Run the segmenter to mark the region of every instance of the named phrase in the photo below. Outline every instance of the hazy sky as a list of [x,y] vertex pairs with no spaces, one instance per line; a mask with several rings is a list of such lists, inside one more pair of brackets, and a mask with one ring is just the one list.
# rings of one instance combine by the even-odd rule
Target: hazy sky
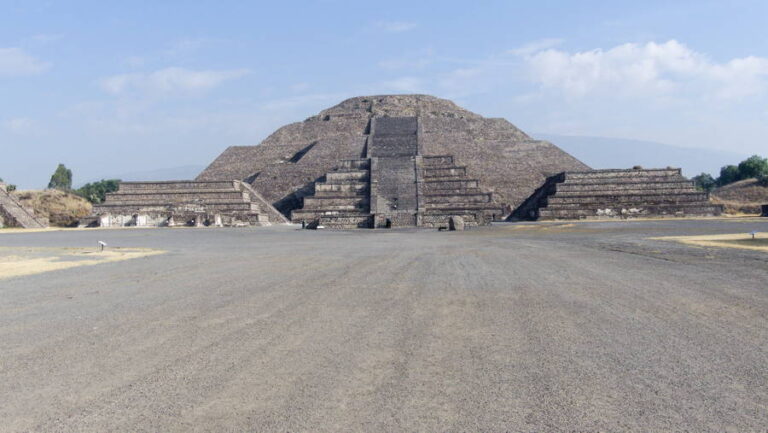
[[768,3],[764,1],[446,1],[209,1],[44,2],[0,0],[0,176],[25,188],[44,187],[58,161],[73,169],[76,183],[113,174],[186,165],[205,165],[229,145],[253,145],[282,124],[303,119],[350,96],[389,93],[426,93],[450,99],[481,115],[506,118],[527,132],[631,138],[685,146],[768,154]]

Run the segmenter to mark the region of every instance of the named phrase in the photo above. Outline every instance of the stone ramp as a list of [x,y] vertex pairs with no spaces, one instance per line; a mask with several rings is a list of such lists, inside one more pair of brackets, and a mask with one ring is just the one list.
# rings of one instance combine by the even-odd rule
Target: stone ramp
[[552,177],[513,214],[514,219],[556,220],[561,219],[594,219],[679,216],[716,216],[722,214],[722,206],[711,204],[707,193],[696,190],[693,182],[685,178],[677,167],[664,169],[615,169],[574,172],[564,172]]
[[121,182],[118,192],[107,194],[105,202],[95,206],[92,217],[84,221],[82,225],[117,226],[172,226],[176,225],[253,226],[269,225],[270,221],[281,223],[288,221],[255,191],[241,181],[194,181],[184,180],[179,181],[145,182]]
[[374,215],[374,226],[385,228],[390,227],[417,226],[418,204],[416,158],[419,152],[418,139],[418,119],[414,117],[382,117],[373,119],[372,126],[372,135],[368,149],[371,160],[371,211]]
[[0,184],[0,227],[39,228],[43,228],[48,227],[48,221],[44,218],[39,217],[35,215],[33,210],[26,208],[8,191],[5,184]]

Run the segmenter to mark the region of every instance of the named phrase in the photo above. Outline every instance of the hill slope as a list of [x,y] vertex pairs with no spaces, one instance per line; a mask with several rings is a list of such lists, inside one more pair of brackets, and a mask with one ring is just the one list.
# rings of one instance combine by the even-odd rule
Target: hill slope
[[746,179],[718,188],[712,192],[711,196],[713,202],[724,205],[727,213],[759,214],[761,210],[760,208],[762,204],[768,204],[768,186],[761,186],[756,179]]
[[87,200],[73,194],[64,192],[57,190],[45,190],[41,191],[33,190],[13,192],[17,199],[25,206],[33,209],[36,215],[48,218],[51,226],[69,227],[77,224],[78,220],[91,214],[91,205]]

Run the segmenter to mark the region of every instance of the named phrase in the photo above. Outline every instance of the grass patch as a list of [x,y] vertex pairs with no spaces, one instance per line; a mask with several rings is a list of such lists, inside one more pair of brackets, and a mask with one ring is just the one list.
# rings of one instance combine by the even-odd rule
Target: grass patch
[[84,266],[128,260],[162,254],[166,251],[141,248],[111,248],[104,251],[98,251],[93,248],[18,248],[0,247],[0,279],[30,275]]
[[749,234],[727,234],[713,235],[691,236],[676,236],[651,238],[655,240],[674,241],[689,245],[704,247],[737,248],[757,251],[768,252],[768,234],[764,233],[758,233],[754,238]]

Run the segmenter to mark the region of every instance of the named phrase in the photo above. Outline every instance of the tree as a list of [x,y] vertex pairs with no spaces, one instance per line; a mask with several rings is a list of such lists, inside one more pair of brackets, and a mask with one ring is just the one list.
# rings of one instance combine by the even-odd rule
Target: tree
[[728,165],[722,167],[720,171],[720,175],[717,181],[718,185],[721,186],[729,184],[737,181],[741,179],[739,170],[737,166],[733,165]]
[[759,179],[765,176],[768,176],[768,159],[755,155],[754,155],[749,158],[741,162],[738,166],[739,174],[741,179],[757,178]]
[[[6,189],[8,192],[12,192],[16,190],[17,188],[17,186],[13,184],[6,184]],[[4,183],[4,182],[2,178],[0,178],[0,183]]]
[[51,177],[48,187],[50,189],[57,189],[67,191],[71,190],[72,182],[72,171],[66,168],[65,165],[60,163],[55,171]]
[[702,190],[707,191],[711,191],[715,187],[717,183],[715,179],[711,175],[707,173],[702,173],[692,178],[696,187]]
[[103,179],[98,182],[88,183],[75,191],[76,194],[95,204],[102,203],[105,199],[107,193],[117,191],[119,187],[120,180],[116,179],[103,180]]

